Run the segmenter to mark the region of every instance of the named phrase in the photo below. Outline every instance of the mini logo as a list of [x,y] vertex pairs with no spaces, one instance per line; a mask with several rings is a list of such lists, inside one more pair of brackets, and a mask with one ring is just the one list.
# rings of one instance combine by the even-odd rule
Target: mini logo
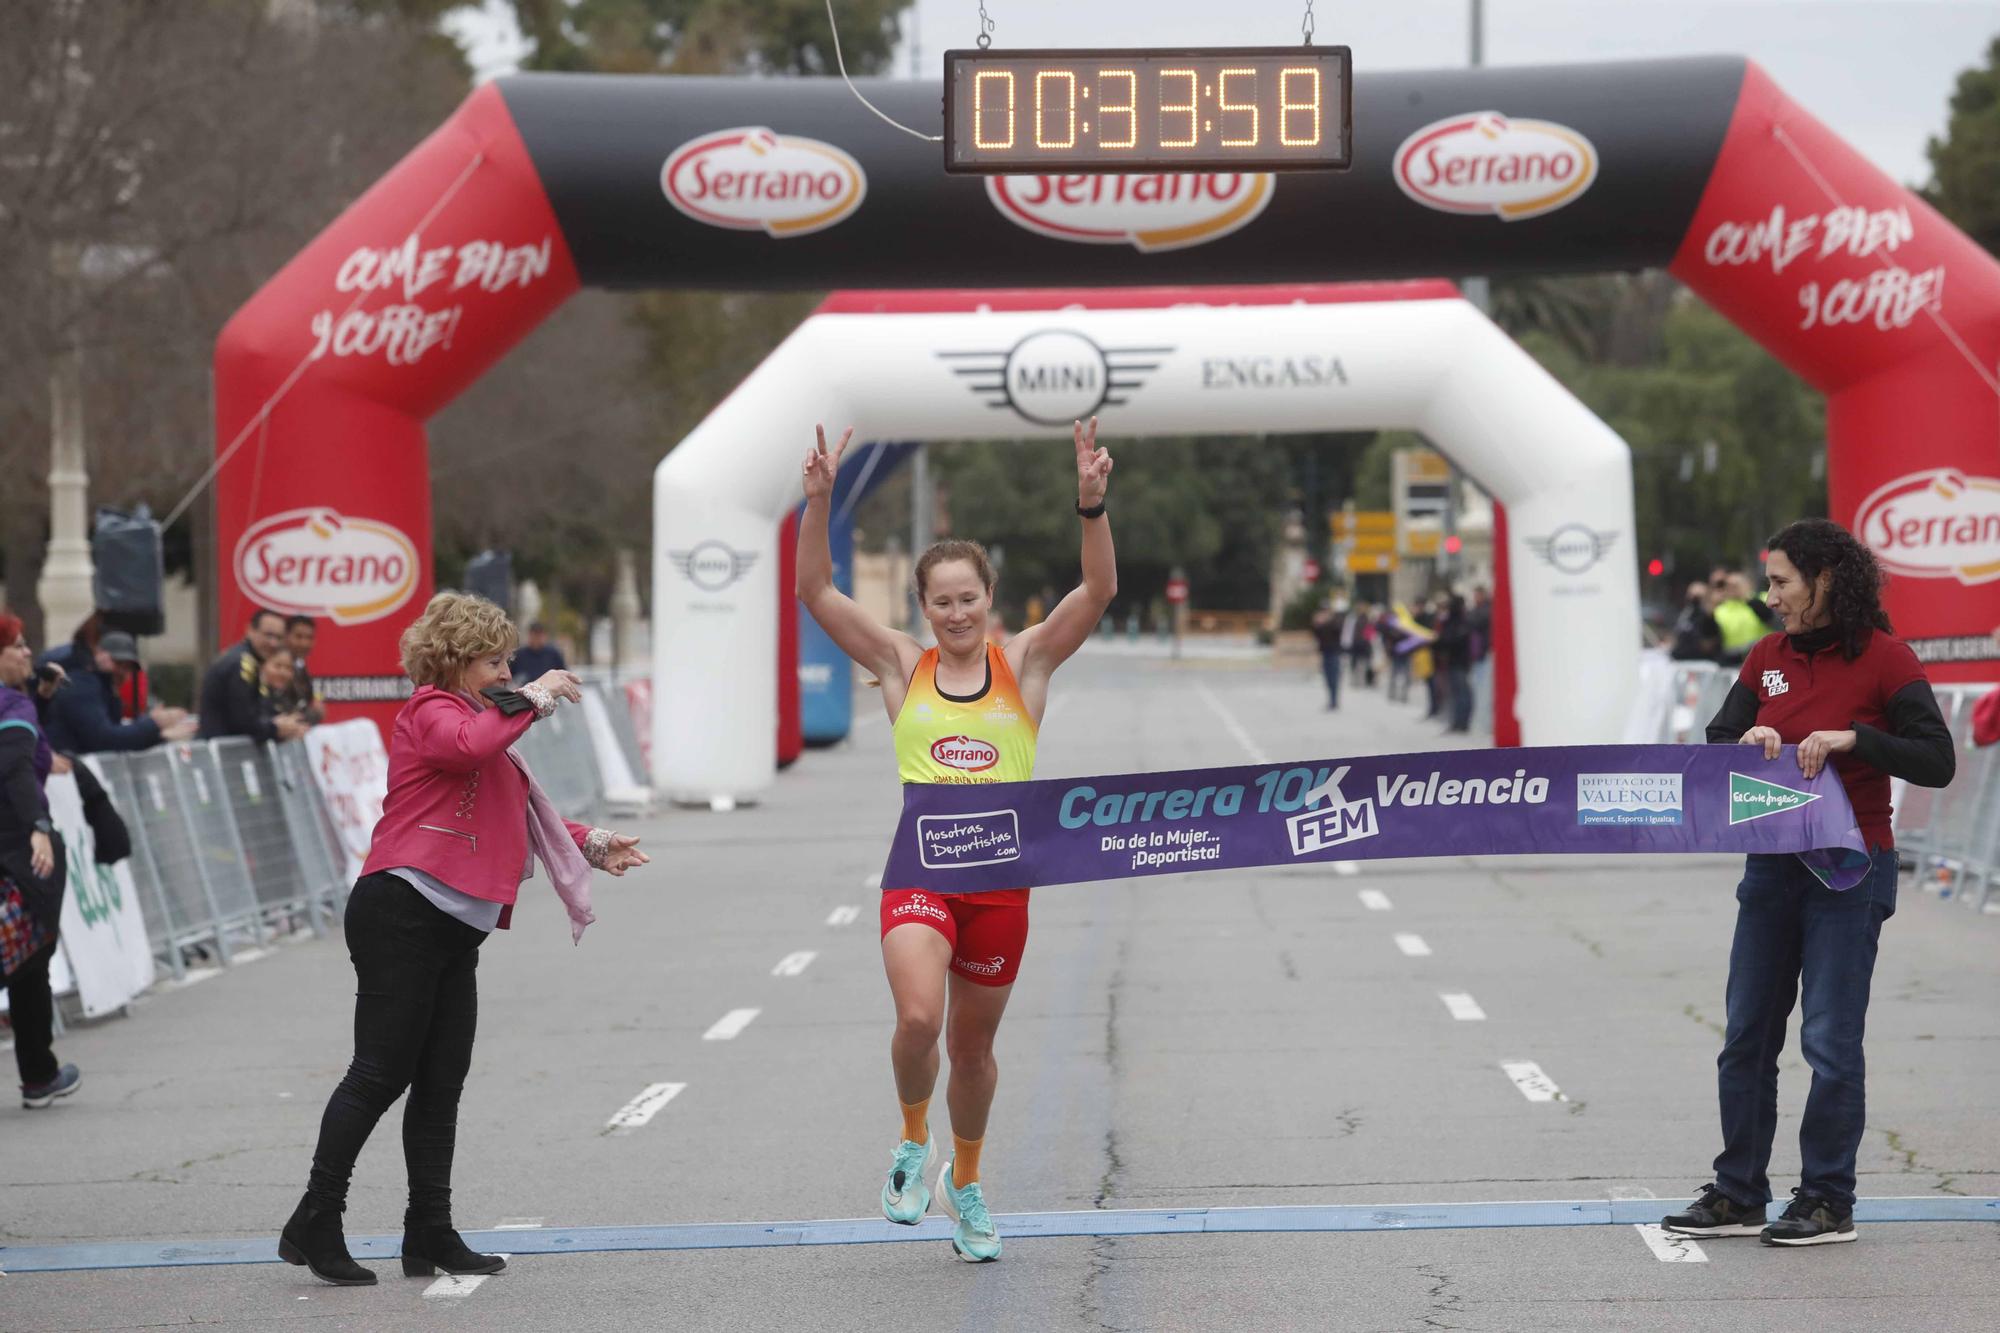
[[255,604],[280,612],[330,618],[337,625],[355,625],[387,617],[408,602],[417,587],[418,561],[414,543],[401,530],[380,521],[342,515],[328,508],[301,508],[266,517],[247,530],[236,547],[234,565],[239,586]]
[[1577,775],[1577,823],[1581,826],[1632,826],[1681,825],[1684,820],[1684,775],[1676,773],[1582,773]]
[[1615,531],[1596,531],[1580,524],[1566,524],[1545,537],[1525,539],[1531,551],[1544,562],[1564,574],[1581,575],[1596,565],[1611,549],[1617,535]]
[[1730,825],[1735,825],[1760,819],[1804,806],[1820,798],[1821,793],[1801,791],[1733,771],[1730,780]]
[[[1374,802],[1370,798],[1350,803],[1341,792],[1340,784],[1350,767],[1344,765],[1337,769],[1325,783],[1307,794],[1305,809],[1285,820],[1293,856],[1309,855],[1339,845],[1374,836],[1379,832]],[[1317,805],[1323,797],[1329,802],[1324,808]]]
[[931,757],[938,763],[969,772],[980,772],[994,767],[999,762],[1000,753],[997,747],[985,741],[959,735],[938,739],[930,748]]
[[1890,572],[1918,578],[1955,578],[1965,586],[1979,585],[2000,579],[2000,479],[1967,475],[1951,469],[1933,469],[1902,476],[1871,493],[1857,511],[1854,527]]
[[1005,218],[1026,229],[1054,239],[1094,244],[1130,244],[1143,253],[1191,247],[1225,236],[1252,222],[1265,209],[1275,191],[1272,174],[1174,173],[1127,175],[990,176],[987,183],[989,198]]
[[736,550],[717,540],[709,539],[701,542],[688,550],[668,551],[669,558],[684,576],[700,590],[712,593],[724,590],[746,574],[756,563],[757,553]]
[[1789,692],[1789,684],[1781,669],[1769,669],[1762,673],[1762,684],[1767,698],[1775,697]]
[[999,975],[1006,963],[1004,956],[995,955],[984,961],[977,961],[954,957],[952,965],[959,970],[977,975],[990,977]]
[[866,192],[866,177],[859,163],[843,149],[813,139],[777,134],[763,127],[741,127],[703,136],[674,149],[661,170],[661,186],[668,200],[681,212],[705,224],[729,229],[757,231],[781,240],[822,230],[843,221],[861,205]]
[[1006,351],[947,351],[936,354],[991,408],[1009,408],[1032,424],[1059,426],[1090,416],[1103,407],[1122,406],[1173,349],[1169,347],[1102,348],[1082,334],[1067,330],[1044,330],[1029,335]]
[[1594,146],[1579,132],[1553,122],[1508,118],[1489,110],[1435,122],[1410,135],[1395,154],[1395,181],[1407,196],[1426,207],[1452,213],[1493,214],[1508,222],[1539,216],[1569,204],[1587,190],[1597,174],[1598,160]]

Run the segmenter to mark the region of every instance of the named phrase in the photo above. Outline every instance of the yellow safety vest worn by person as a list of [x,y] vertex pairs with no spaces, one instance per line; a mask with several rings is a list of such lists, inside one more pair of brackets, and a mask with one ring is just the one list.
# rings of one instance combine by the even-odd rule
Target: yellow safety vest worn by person
[[1715,608],[1713,614],[1721,634],[1722,651],[1729,654],[1744,652],[1763,638],[1769,631],[1765,623],[1747,603],[1739,599],[1722,600]]
[[988,643],[985,687],[970,696],[950,696],[937,687],[938,649],[927,650],[918,663],[893,728],[900,778],[903,783],[944,783],[979,784],[1030,780],[1033,774],[1038,734],[1001,647]]

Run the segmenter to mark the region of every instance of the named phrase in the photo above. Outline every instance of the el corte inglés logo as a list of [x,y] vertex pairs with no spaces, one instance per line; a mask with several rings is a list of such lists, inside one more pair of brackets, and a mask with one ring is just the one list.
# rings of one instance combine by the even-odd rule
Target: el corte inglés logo
[[1276,185],[1270,173],[1168,173],[1123,175],[993,176],[987,178],[988,196],[1001,214],[1020,227],[1054,239],[1095,244],[1129,244],[1144,253],[1171,250],[1203,244],[1238,230],[1264,212]]
[[859,163],[841,148],[817,140],[775,133],[763,127],[740,127],[704,136],[680,146],[667,159],[661,171],[661,188],[674,207],[695,220],[726,229],[761,231],[778,240],[803,235],[833,226],[854,213],[866,194],[866,177]]
[[251,527],[236,545],[234,564],[238,584],[253,603],[282,613],[331,618],[336,625],[354,625],[386,617],[409,601],[417,585],[418,561],[414,543],[401,530],[380,521],[342,515],[328,508],[303,508],[269,516]]
[[1906,474],[1870,493],[1857,512],[1853,527],[1892,573],[1921,578],[1954,578],[1968,587],[2000,579],[2000,479],[1967,475],[1952,469],[1942,468]]
[[1579,132],[1551,121],[1510,119],[1492,110],[1434,122],[1409,135],[1395,156],[1394,177],[1405,194],[1424,206],[1445,212],[1494,215],[1511,222],[1545,214],[1573,202],[1587,190],[1597,175],[1598,157],[1593,145]]
[[1741,773],[1732,772],[1730,779],[1730,825],[1737,825],[1795,809],[1820,799],[1821,793],[1801,791]]

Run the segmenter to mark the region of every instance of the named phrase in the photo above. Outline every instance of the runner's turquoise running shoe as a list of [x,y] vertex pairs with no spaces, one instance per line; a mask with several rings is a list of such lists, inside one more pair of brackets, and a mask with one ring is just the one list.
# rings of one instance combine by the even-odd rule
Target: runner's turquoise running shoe
[[904,1140],[897,1147],[881,1195],[882,1210],[888,1221],[903,1225],[916,1225],[928,1209],[931,1195],[925,1180],[935,1149],[934,1135],[930,1140],[922,1144]]
[[951,1160],[947,1160],[938,1180],[939,1199],[945,1211],[956,1223],[952,1239],[953,1248],[958,1257],[971,1262],[989,1262],[999,1259],[1002,1249],[1001,1240],[985,1204],[980,1183],[976,1181],[960,1189],[953,1184]]

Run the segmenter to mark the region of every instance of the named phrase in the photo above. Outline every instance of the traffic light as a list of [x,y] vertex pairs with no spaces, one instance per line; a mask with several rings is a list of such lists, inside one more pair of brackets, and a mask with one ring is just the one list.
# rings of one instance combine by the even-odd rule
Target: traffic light
[[1444,549],[1447,554],[1455,556],[1460,553],[1462,546],[1461,538],[1454,533],[1444,538]]
[[1648,561],[1647,570],[1648,575],[1656,578],[1662,576],[1665,571],[1665,563],[1659,556]]

